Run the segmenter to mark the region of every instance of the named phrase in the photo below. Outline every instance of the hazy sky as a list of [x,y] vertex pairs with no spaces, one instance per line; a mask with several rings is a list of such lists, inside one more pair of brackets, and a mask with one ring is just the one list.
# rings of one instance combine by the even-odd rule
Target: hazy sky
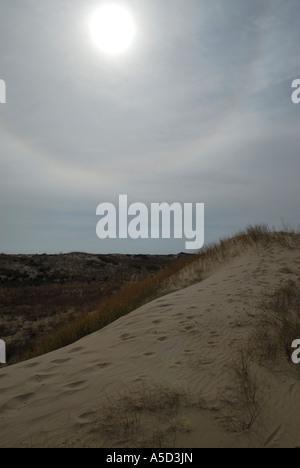
[[1,144],[0,173],[0,251],[8,253],[54,253],[74,251],[140,253],[172,253],[184,250],[184,241],[100,241],[96,236],[96,208],[100,202],[117,202],[119,194],[127,194],[130,202],[205,202],[205,235],[208,242],[256,223],[266,223],[280,227],[282,218],[295,226],[299,225],[300,175],[299,142],[300,106],[291,102],[291,82],[300,76],[299,54],[300,34],[300,0],[130,0],[116,2],[127,5],[134,17],[137,29],[135,39],[129,51],[119,56],[104,56],[92,43],[88,25],[94,10],[103,2],[94,0],[0,0],[0,78],[6,81],[8,103],[0,105],[0,138]]

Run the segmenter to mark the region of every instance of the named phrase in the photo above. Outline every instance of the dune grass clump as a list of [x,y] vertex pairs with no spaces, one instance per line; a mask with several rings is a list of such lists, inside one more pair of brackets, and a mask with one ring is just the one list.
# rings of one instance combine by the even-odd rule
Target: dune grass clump
[[176,435],[178,431],[182,430],[179,415],[181,407],[185,405],[186,397],[185,393],[165,386],[143,385],[138,388],[127,393],[123,393],[114,398],[107,396],[107,400],[101,411],[100,423],[98,428],[98,432],[103,439],[107,438],[111,441],[124,440],[130,447],[157,448],[173,448],[176,441]]
[[264,298],[260,307],[262,311],[262,315],[255,336],[259,357],[262,362],[266,361],[275,360],[283,355],[291,362],[292,348],[293,341],[300,338],[300,287],[293,281],[289,281],[279,288],[270,295]]
[[227,367],[230,369],[232,376],[233,393],[229,400],[222,401],[226,404],[226,409],[223,416],[221,417],[221,421],[226,429],[239,434],[252,429],[259,418],[264,399],[258,384],[257,374],[248,349],[240,349],[236,356],[232,358],[232,363]]

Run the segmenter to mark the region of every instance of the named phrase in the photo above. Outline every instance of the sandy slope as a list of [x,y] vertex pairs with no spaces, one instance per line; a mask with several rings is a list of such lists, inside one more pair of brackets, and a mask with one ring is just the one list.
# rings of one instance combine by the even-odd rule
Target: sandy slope
[[[164,297],[145,306],[100,331],[64,349],[30,361],[0,370],[0,447],[25,446],[31,447],[78,446],[115,447],[158,444],[179,447],[233,447],[252,446],[261,447],[300,447],[300,382],[295,368],[287,364],[275,369],[260,367],[254,364],[262,407],[259,417],[251,431],[236,433],[223,422],[226,416],[240,417],[234,404],[235,384],[230,364],[238,349],[245,345],[259,311],[257,306],[264,292],[271,290],[289,279],[300,281],[300,250],[287,250],[277,247],[266,248],[256,249],[234,258],[214,272],[202,283]],[[123,395],[131,395],[138,403],[135,408],[139,420],[124,420],[129,399]],[[180,407],[169,405],[165,396],[169,392],[184,391]],[[107,395],[113,399],[108,404]]]

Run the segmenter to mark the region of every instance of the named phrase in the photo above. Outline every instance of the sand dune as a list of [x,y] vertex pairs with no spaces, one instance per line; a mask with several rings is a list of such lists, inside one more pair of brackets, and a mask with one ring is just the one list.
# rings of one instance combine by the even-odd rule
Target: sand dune
[[262,367],[254,361],[250,367],[258,386],[255,419],[249,430],[243,430],[242,421],[249,418],[252,408],[246,408],[244,413],[237,403],[235,380],[232,363],[238,359],[240,349],[245,347],[260,312],[258,306],[263,294],[290,280],[300,281],[300,251],[275,246],[250,249],[217,268],[201,283],[163,297],[122,318],[108,327],[65,348],[33,360],[0,370],[0,447],[132,447],[141,446],[164,447],[300,447],[300,384],[298,367],[284,362]]

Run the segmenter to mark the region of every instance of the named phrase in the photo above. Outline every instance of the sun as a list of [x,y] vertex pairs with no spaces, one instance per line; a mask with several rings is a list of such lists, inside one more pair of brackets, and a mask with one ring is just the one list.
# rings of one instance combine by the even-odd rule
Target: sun
[[105,4],[98,8],[94,13],[90,21],[90,32],[94,43],[104,53],[112,55],[123,53],[128,50],[132,43],[135,35],[135,24],[132,16],[128,10],[121,6],[116,4]]

